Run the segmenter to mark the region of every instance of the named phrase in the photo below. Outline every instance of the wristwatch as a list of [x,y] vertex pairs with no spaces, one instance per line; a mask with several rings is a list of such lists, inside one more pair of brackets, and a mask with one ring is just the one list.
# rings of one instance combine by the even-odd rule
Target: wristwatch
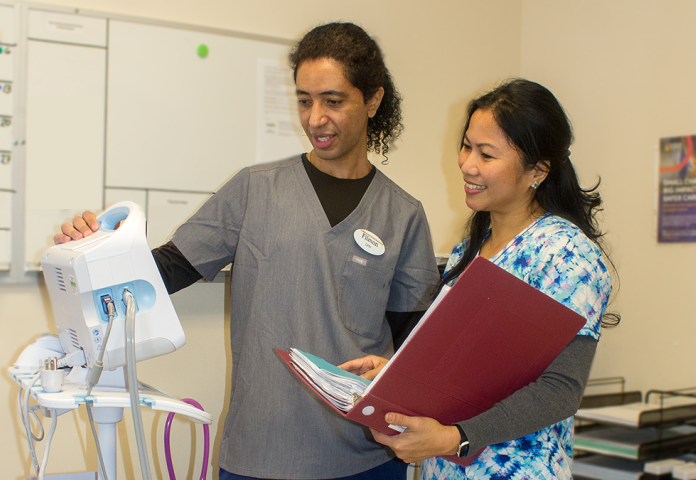
[[453,424],[459,430],[460,436],[460,442],[458,446],[456,455],[460,458],[466,457],[468,453],[470,444],[468,439],[462,427],[457,424]]

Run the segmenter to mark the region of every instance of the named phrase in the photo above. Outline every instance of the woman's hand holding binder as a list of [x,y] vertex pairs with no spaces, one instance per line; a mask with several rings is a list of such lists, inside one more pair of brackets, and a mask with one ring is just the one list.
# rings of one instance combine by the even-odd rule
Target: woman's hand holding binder
[[386,422],[392,425],[399,425],[407,428],[403,433],[393,436],[386,435],[375,430],[370,429],[376,441],[391,448],[400,459],[407,463],[411,463],[435,456],[452,455],[456,454],[461,437],[458,429],[453,426],[444,426],[434,419],[425,417],[411,417],[396,413],[388,413],[384,416]]

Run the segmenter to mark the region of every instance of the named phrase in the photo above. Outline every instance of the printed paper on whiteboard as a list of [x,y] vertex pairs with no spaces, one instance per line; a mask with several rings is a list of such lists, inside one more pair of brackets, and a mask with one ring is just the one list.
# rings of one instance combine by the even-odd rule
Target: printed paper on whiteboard
[[301,138],[305,137],[299,121],[294,83],[291,69],[280,61],[268,59],[258,59],[258,87],[257,138],[256,163],[262,163],[282,159],[301,153],[305,151]]

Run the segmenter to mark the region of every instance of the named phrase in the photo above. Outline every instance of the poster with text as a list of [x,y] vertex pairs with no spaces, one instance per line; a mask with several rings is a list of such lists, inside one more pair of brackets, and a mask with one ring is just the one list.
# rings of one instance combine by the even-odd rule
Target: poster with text
[[696,242],[696,159],[694,149],[696,136],[688,136],[664,138],[660,140],[659,157],[658,223],[658,242]]

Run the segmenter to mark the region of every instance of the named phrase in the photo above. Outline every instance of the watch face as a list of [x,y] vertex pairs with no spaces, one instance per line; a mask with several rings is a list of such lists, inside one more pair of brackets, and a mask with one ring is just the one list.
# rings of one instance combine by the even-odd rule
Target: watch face
[[469,447],[469,443],[467,440],[466,442],[462,442],[459,446],[457,453],[457,456],[460,458],[464,457],[467,455]]

